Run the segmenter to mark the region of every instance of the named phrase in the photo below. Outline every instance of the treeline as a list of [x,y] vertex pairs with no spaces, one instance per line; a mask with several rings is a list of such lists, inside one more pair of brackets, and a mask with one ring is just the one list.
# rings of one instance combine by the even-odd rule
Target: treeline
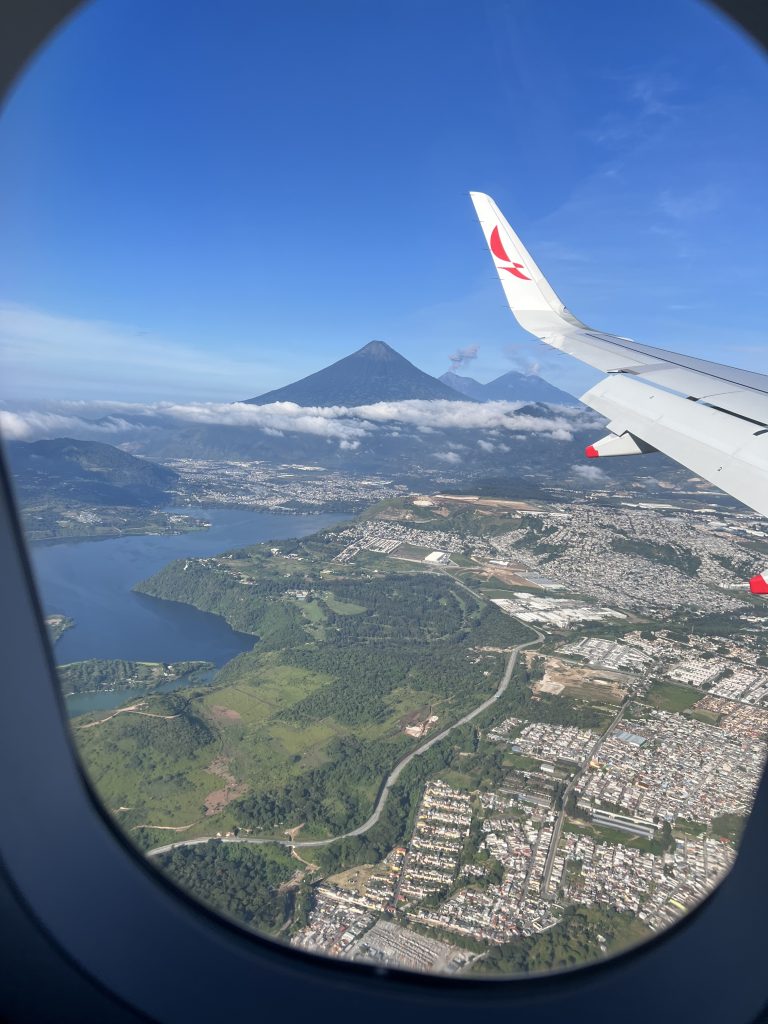
[[306,638],[300,611],[292,604],[277,600],[293,585],[290,581],[267,576],[252,586],[243,585],[224,570],[218,570],[194,561],[178,561],[172,563],[150,578],[136,585],[135,591],[156,597],[188,604],[205,611],[222,616],[233,629],[258,637],[265,646],[273,648],[303,642]]
[[262,848],[242,843],[236,844],[212,840],[205,844],[179,848],[157,856],[156,862],[179,886],[200,901],[233,918],[259,931],[276,932],[292,915],[294,898],[291,892],[280,893],[278,888],[294,876],[297,864],[283,848]]
[[404,687],[442,697],[454,697],[476,703],[498,685],[502,663],[499,657],[485,658],[478,662],[468,657],[468,651],[462,646],[448,644],[430,645],[422,643],[399,644],[375,643],[344,644],[327,642],[282,652],[281,663],[334,677],[334,682],[320,689],[281,713],[280,718],[304,725],[330,716],[345,725],[360,725],[384,720],[391,713],[385,699],[395,688]]
[[408,748],[407,737],[399,737],[393,741],[362,741],[353,736],[334,738],[326,749],[328,763],[286,780],[280,787],[249,794],[234,805],[238,820],[246,826],[272,831],[305,823],[309,829],[339,834],[363,823],[372,810],[371,792],[377,788],[385,775]]
[[488,604],[479,614],[477,620],[473,623],[471,631],[467,639],[472,646],[509,647],[515,646],[535,639],[535,633],[520,621],[505,614],[496,605]]
[[333,628],[340,640],[393,637],[400,639],[419,638],[458,637],[463,627],[469,625],[470,616],[478,607],[477,602],[468,594],[468,602],[459,601],[448,581],[425,574],[412,574],[391,575],[381,579],[361,580],[351,579],[334,583],[330,589],[334,597],[343,602],[362,605],[367,611],[355,616],[335,614],[329,607],[327,611],[328,625]]
[[129,688],[149,688],[171,680],[189,676],[192,684],[197,675],[214,667],[211,662],[189,661],[170,663],[149,663],[111,659],[92,659],[58,666],[58,675],[64,693],[72,693]]
[[365,834],[344,839],[313,851],[312,858],[329,874],[360,864],[376,862],[383,859],[392,848],[405,840],[411,833],[416,812],[427,779],[436,773],[450,767],[461,760],[456,756],[470,741],[471,727],[465,726],[455,732],[451,737],[429,749],[411,761],[403,771],[397,783],[390,792],[378,822]]
[[490,974],[524,974],[575,967],[603,958],[608,953],[614,953],[642,939],[644,930],[633,915],[599,907],[582,907],[570,906],[565,910],[561,919],[555,926],[543,932],[493,947],[472,968],[473,973]]
[[701,558],[693,552],[673,545],[619,536],[611,539],[611,546],[615,551],[639,556],[653,562],[661,562],[666,565],[674,567],[686,575],[696,576],[701,566]]

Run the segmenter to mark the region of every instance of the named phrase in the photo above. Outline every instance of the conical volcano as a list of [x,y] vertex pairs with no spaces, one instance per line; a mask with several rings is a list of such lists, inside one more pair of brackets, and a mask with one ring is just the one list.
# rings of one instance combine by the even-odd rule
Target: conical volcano
[[383,341],[373,340],[352,354],[298,381],[246,401],[261,405],[276,402],[292,402],[302,406],[354,406],[381,402],[414,399],[467,401],[466,396],[419,369]]

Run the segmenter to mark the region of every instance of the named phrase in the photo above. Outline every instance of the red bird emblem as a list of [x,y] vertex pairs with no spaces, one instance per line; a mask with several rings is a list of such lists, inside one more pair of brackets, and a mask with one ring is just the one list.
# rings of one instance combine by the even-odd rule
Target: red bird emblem
[[489,242],[492,253],[499,259],[510,265],[499,268],[505,270],[520,279],[525,280],[532,280],[521,272],[524,268],[523,264],[511,261],[505,250],[500,237],[498,225],[493,230],[490,237]]

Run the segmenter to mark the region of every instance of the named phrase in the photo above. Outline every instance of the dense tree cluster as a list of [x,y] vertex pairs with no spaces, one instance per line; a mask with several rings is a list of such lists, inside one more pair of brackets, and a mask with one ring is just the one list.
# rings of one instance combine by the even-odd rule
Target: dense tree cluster
[[446,580],[426,574],[391,574],[382,579],[365,580],[351,579],[334,583],[330,591],[338,600],[362,606],[367,610],[359,615],[337,615],[328,609],[328,624],[344,639],[392,637],[398,639],[455,637],[471,620],[479,605],[469,594],[459,600],[451,586]]
[[284,578],[266,576],[253,586],[245,587],[227,571],[189,560],[171,563],[151,578],[135,586],[136,590],[159,598],[181,602],[222,616],[233,629],[256,636],[268,647],[278,647],[288,643],[302,642],[305,638],[300,611],[293,604],[276,600],[284,595],[294,584]]
[[280,928],[291,915],[293,907],[292,892],[280,892],[279,888],[295,874],[296,862],[292,864],[288,853],[279,848],[227,843],[213,840],[205,844],[178,848],[157,857],[157,863],[182,888],[202,902],[258,930],[272,932]]
[[391,712],[385,700],[395,688],[404,687],[432,695],[477,703],[479,698],[496,688],[501,671],[501,660],[495,657],[478,660],[469,657],[466,648],[456,645],[431,646],[423,643],[371,643],[348,644],[328,642],[281,652],[282,663],[333,677],[335,682],[318,690],[282,713],[280,717],[304,725],[330,716],[342,724],[355,725],[384,720]]
[[171,664],[149,663],[112,659],[91,659],[84,661],[72,663],[59,666],[58,673],[62,688],[65,693],[76,693],[100,690],[110,690],[126,688],[151,688],[171,678],[191,677],[195,673],[213,668],[213,664],[209,662],[178,662]]
[[701,558],[689,550],[672,545],[622,536],[616,536],[611,539],[611,547],[617,552],[640,556],[650,561],[661,561],[665,564],[676,568],[683,573],[690,576],[696,576],[701,566]]
[[236,803],[237,818],[245,825],[275,831],[304,823],[311,828],[340,833],[362,823],[372,810],[370,791],[380,783],[384,776],[408,746],[405,736],[395,742],[377,741],[363,741],[353,736],[334,738],[326,749],[328,763],[286,780],[280,787],[252,793]]
[[566,908],[559,923],[546,931],[490,948],[485,957],[474,965],[474,972],[493,974],[523,974],[567,968],[603,958],[607,951],[614,952],[641,939],[643,933],[634,916],[599,907],[571,907]]

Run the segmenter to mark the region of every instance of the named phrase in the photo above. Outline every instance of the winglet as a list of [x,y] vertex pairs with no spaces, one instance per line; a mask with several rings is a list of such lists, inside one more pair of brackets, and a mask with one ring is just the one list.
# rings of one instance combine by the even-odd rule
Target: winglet
[[554,314],[553,322],[560,318],[573,326],[584,327],[567,309],[550,285],[520,239],[506,220],[491,197],[481,192],[469,192],[509,305],[521,326],[528,330],[532,330],[532,321],[540,322],[542,313],[547,320]]

